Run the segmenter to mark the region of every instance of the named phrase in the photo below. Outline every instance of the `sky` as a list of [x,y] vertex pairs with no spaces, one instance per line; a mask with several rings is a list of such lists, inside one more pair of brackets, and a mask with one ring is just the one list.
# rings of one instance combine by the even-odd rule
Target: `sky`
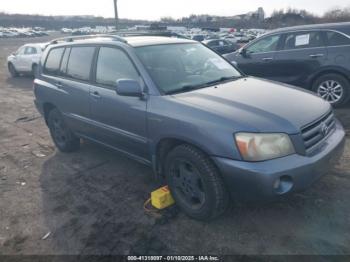
[[[305,9],[310,12],[320,15],[324,12],[332,8],[350,7],[350,0],[263,0],[244,0],[240,1],[236,0],[144,0],[118,0],[119,18],[157,20],[163,17],[172,16],[170,17],[179,18],[193,14],[204,14],[228,16],[244,13],[256,10],[259,6],[263,7],[268,16],[273,10],[291,7],[299,9]],[[0,0],[0,11],[10,13],[32,14],[53,15],[91,15],[107,17],[114,17],[113,0],[49,0]]]

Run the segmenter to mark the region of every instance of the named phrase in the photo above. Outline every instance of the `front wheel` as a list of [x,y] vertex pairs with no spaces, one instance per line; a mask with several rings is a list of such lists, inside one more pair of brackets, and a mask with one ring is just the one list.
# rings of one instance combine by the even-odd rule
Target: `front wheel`
[[329,102],[332,106],[337,107],[344,105],[348,101],[350,97],[350,84],[348,80],[344,77],[338,74],[331,73],[333,74],[326,74],[321,76],[315,80],[312,87],[313,91],[317,93],[320,97]]
[[50,132],[52,138],[57,148],[62,152],[72,152],[78,150],[80,145],[80,139],[76,137],[73,133],[65,123],[63,118],[62,115],[58,109],[54,108],[49,112],[48,117],[48,125]]
[[12,77],[18,77],[19,75],[17,71],[12,63],[9,63],[8,65],[8,69]]
[[219,216],[225,211],[228,205],[229,196],[225,187],[222,179],[217,169],[209,158],[203,152],[192,146],[186,144],[178,146],[169,153],[166,159],[165,168],[166,179],[173,197],[178,206],[190,217],[200,220],[210,220]]

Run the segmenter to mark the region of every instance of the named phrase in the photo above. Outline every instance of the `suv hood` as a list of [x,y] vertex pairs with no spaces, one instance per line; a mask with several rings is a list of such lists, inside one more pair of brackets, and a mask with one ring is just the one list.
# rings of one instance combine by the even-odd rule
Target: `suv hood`
[[280,83],[259,79],[252,77],[246,77],[230,82],[185,93],[178,94],[173,96],[177,101],[225,118],[232,122],[232,125],[236,132],[240,131],[261,132],[284,132],[290,134],[294,134],[299,133],[302,127],[314,121],[331,110],[330,104],[312,93],[299,88]]

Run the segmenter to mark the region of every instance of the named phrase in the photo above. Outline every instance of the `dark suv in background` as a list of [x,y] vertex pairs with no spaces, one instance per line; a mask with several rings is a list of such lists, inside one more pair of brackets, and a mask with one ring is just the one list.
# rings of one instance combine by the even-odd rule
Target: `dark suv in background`
[[338,23],[336,24],[331,24],[309,25],[278,29],[263,36],[250,43],[235,53],[224,55],[227,59],[237,65],[246,74],[278,81],[309,89],[315,92],[334,106],[339,106],[344,104],[350,99],[350,23]]

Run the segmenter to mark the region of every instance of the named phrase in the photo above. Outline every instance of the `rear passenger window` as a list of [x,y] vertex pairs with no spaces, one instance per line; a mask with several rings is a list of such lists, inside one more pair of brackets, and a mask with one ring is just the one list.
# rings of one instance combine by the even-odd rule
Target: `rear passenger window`
[[327,32],[328,46],[333,46],[346,45],[350,45],[350,39],[344,35],[341,34],[336,32]]
[[72,47],[71,50],[67,67],[66,77],[67,76],[74,79],[86,81],[90,79],[90,73],[95,47]]
[[118,79],[131,79],[138,80],[139,76],[135,68],[130,60],[126,54],[122,51],[118,49],[114,48],[105,47],[101,47],[99,53],[97,62],[96,77],[96,82],[100,84],[107,85],[114,85]]
[[64,49],[65,48],[55,48],[50,51],[47,58],[44,69],[44,73],[53,75],[58,74],[61,59]]
[[321,33],[317,31],[313,32],[301,32],[297,33],[287,34],[285,39],[283,45],[284,50],[296,49],[305,48],[319,47],[324,46]]

